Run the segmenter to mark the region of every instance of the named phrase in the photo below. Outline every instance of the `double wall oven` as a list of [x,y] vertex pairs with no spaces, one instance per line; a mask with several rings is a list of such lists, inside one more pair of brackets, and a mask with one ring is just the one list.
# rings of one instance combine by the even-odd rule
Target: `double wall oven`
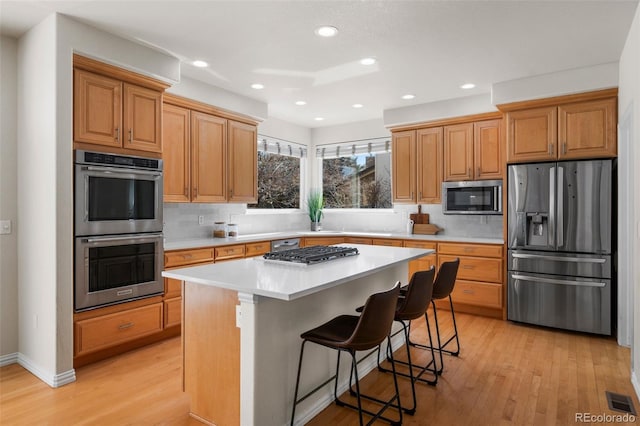
[[75,155],[75,221],[75,310],[81,311],[163,293],[164,287],[161,272],[163,268],[163,240],[162,197],[163,187],[162,160],[156,159],[76,150]]

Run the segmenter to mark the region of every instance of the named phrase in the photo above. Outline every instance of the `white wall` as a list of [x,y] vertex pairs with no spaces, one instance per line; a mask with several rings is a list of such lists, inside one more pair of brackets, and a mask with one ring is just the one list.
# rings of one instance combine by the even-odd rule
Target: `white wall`
[[18,347],[18,279],[17,256],[17,118],[16,112],[18,79],[17,74],[17,40],[1,35],[0,40],[0,191],[0,220],[11,220],[13,229],[11,235],[0,235],[0,365],[17,361]]
[[[637,262],[640,257],[640,195],[638,191],[638,174],[637,169],[640,165],[640,83],[639,79],[640,73],[640,8],[638,8],[620,59],[619,90],[619,118],[622,125],[619,147],[619,213],[620,223],[626,223],[632,229],[622,229],[619,233],[619,281],[629,286],[629,297],[633,302],[631,307],[633,316],[632,329],[628,332],[632,337],[631,377],[636,393],[640,398],[640,327],[640,279],[640,267]],[[630,144],[626,144],[627,134],[631,137]]]
[[614,62],[588,67],[579,68],[519,79],[495,83],[492,86],[492,104],[497,105],[518,101],[558,96],[614,87],[618,87],[618,63]]
[[270,117],[258,124],[258,132],[259,134],[291,142],[294,142],[308,146],[311,145],[311,129],[306,127],[291,123],[285,121],[274,117]]

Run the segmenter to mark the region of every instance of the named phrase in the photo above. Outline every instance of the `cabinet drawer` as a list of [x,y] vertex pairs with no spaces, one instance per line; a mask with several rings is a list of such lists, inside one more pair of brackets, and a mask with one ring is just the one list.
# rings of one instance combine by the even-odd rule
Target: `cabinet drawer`
[[164,326],[165,328],[181,324],[182,304],[182,300],[181,296],[176,298],[170,299],[164,301]]
[[319,245],[331,245],[343,243],[345,241],[344,237],[308,237],[304,239],[304,247]]
[[502,285],[498,284],[473,282],[463,280],[457,280],[452,295],[453,302],[463,303],[467,304],[492,308],[502,308]]
[[470,244],[451,243],[438,243],[438,254],[444,254],[464,256],[489,257],[502,258],[503,248],[501,245]]
[[262,255],[270,251],[270,242],[265,241],[265,242],[250,243],[246,244],[246,256],[248,257],[253,256],[257,256]]
[[344,241],[345,243],[358,244],[370,245],[372,244],[372,240],[371,238],[357,237],[345,237]]
[[165,291],[164,298],[166,299],[176,297],[181,297],[181,293],[182,281],[177,279],[169,278],[164,278],[165,287]]
[[[480,258],[460,256],[459,255],[460,263],[457,275],[457,279],[461,280],[482,281],[487,282],[502,283],[503,266],[502,259],[488,258]],[[440,266],[443,262],[455,260],[456,256],[438,254],[438,261]]]
[[374,245],[389,246],[398,247],[402,247],[402,243],[403,244],[402,240],[384,239],[372,239],[372,244]]
[[215,247],[215,260],[217,261],[244,257],[245,253],[245,245],[232,245],[230,246]]
[[75,322],[75,355],[77,356],[132,340],[161,331],[163,327],[163,303],[154,304],[116,313]]
[[183,250],[177,251],[165,252],[165,268],[167,268],[206,262],[214,262],[213,248],[206,248],[204,249]]
[[404,247],[412,248],[416,248],[429,249],[437,250],[437,243],[433,242],[422,241],[406,240],[403,242]]

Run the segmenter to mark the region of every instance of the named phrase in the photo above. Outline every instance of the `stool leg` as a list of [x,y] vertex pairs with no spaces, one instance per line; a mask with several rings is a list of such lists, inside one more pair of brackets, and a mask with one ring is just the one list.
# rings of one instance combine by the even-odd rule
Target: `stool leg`
[[[449,294],[449,299],[450,303],[452,318],[453,318],[454,334],[456,342],[456,351],[450,351],[451,355],[456,356],[458,356],[460,351],[460,346],[459,342],[457,326],[455,316],[452,299],[450,295]],[[448,342],[444,344],[446,345]]]
[[443,362],[442,351],[443,345],[442,347],[441,340],[439,330],[439,325],[437,315],[437,310],[435,304],[436,303],[432,300],[431,302],[432,304],[434,315],[436,330],[438,346],[437,349],[439,353],[440,363],[440,367],[437,371],[437,373],[441,375],[443,371],[444,366]]
[[[415,379],[413,373],[413,364],[411,360],[411,354],[409,340],[409,328],[404,321],[400,321],[403,327],[404,332],[405,336],[405,346],[407,354],[408,365],[409,373],[409,377],[411,381],[411,385],[413,402],[413,407],[410,409],[406,409],[404,410],[407,414],[414,415],[417,407],[416,395],[415,388]],[[395,365],[393,365],[394,380],[396,374],[395,369]],[[393,359],[392,354],[391,352],[391,359]]]
[[357,370],[355,351],[350,351],[352,358],[352,368],[354,372],[355,378],[356,389],[357,397],[357,404],[359,416],[359,422],[360,426],[363,426],[362,406],[361,401],[361,394],[359,386],[359,380]]
[[301,347],[298,368],[294,396],[294,400],[291,419],[291,426],[294,426],[295,411],[297,403],[297,398],[298,394],[300,377],[301,373],[301,368],[302,362],[305,343],[308,341],[304,340],[303,341]]
[[425,312],[425,321],[426,323],[429,340],[429,348],[431,352],[432,358],[433,367],[432,374],[433,372],[435,378],[433,384],[434,385],[437,383],[438,379],[438,372],[434,348],[433,349],[433,344],[431,330],[427,312]]
[[[399,416],[399,422],[392,422],[393,425],[396,426],[402,425],[403,417],[402,409],[399,390],[396,372],[395,363],[393,357],[393,350],[391,350],[391,361],[394,384],[396,395],[396,397],[390,401],[397,400],[398,406],[397,405]],[[390,336],[387,336],[388,347],[391,348],[391,340]],[[416,397],[414,393],[414,398]],[[413,379],[412,384],[413,386]],[[415,399],[414,400],[415,405]]]

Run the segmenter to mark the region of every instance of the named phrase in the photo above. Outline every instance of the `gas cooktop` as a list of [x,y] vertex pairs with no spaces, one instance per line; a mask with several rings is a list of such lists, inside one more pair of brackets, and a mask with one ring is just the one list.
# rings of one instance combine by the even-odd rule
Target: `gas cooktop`
[[263,255],[263,259],[285,262],[308,264],[313,264],[325,262],[336,259],[359,254],[357,248],[349,247],[325,246],[313,246],[276,252],[270,252]]

